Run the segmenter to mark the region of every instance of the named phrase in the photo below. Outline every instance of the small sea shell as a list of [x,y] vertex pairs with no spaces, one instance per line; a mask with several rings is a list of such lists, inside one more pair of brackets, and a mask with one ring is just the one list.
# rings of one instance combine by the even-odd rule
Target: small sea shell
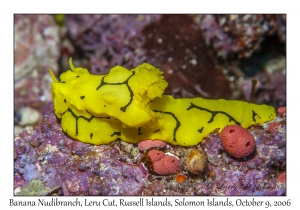
[[208,161],[207,155],[204,151],[197,149],[192,149],[188,154],[186,160],[186,166],[190,173],[191,172],[193,174],[199,174],[205,171],[206,167],[207,167]]

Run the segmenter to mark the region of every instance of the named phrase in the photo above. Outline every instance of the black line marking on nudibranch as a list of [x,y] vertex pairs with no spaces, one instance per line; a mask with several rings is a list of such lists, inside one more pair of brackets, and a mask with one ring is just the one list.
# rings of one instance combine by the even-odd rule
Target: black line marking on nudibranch
[[256,122],[255,117],[256,116],[258,116],[261,120],[261,118],[256,112],[255,113],[253,109],[252,111],[252,119],[255,123]]
[[64,103],[66,103],[66,99],[64,99]]
[[79,78],[81,76],[76,76],[76,78]]
[[80,96],[80,100],[81,98],[82,100],[86,97],[84,96]]
[[229,119],[229,122],[233,121],[238,125],[240,125],[240,123],[232,117],[232,116],[225,112],[221,111],[212,111],[208,109],[200,107],[192,103],[191,103],[190,107],[187,108],[187,110],[191,110],[189,109],[195,108],[201,110],[206,111],[212,114],[211,118],[210,119],[207,123],[210,123],[214,121],[214,117],[218,114],[222,114],[226,115]]
[[138,127],[138,135],[141,135],[142,134],[141,129],[141,127]]
[[132,103],[134,94],[133,93],[132,89],[131,88],[128,83],[129,79],[136,74],[135,73],[133,70],[132,75],[130,75],[124,82],[116,83],[108,83],[104,81],[105,77],[104,75],[103,77],[100,84],[96,89],[97,90],[103,86],[106,85],[121,85],[125,84],[127,87],[130,94],[130,99],[128,103],[124,106],[120,108],[121,111],[126,112],[127,107]]
[[65,81],[61,81],[60,83],[65,83]]
[[88,118],[84,116],[78,116],[74,113],[72,109],[68,107],[69,108],[65,111],[64,111],[62,115],[63,115],[67,112],[70,112],[73,117],[75,118],[75,123],[76,121],[75,125],[76,129],[75,136],[79,135],[78,134],[78,120],[81,118],[87,121],[87,122],[91,122],[91,120],[95,118],[106,119],[110,119],[110,117],[109,116],[105,117],[99,117],[93,116],[87,109],[86,112],[87,112],[92,116]]
[[113,132],[115,133],[111,134],[111,137],[115,136],[113,135],[121,136],[121,132]]
[[201,128],[197,131],[201,133],[202,133],[202,132],[204,128],[204,127]]
[[159,129],[153,132],[154,133],[155,133],[161,130]]
[[165,112],[157,110],[152,110],[155,112],[159,112],[163,114],[168,114],[172,116],[175,120],[176,121],[176,125],[173,132],[173,141],[176,142],[177,142],[176,137],[176,133],[179,128],[181,125],[180,121],[178,119],[175,115],[174,113],[170,112]]
[[86,113],[87,112],[95,118],[106,119],[110,119],[110,117],[109,116],[97,117],[93,115],[86,109]]
[[90,133],[90,138],[92,141],[93,134],[94,133]]

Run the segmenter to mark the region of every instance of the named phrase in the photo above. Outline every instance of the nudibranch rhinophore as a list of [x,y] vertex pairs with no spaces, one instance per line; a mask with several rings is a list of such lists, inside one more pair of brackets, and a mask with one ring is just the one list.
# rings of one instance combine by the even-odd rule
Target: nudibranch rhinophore
[[245,128],[274,119],[276,115],[274,107],[266,105],[259,105],[236,100],[214,100],[199,98],[186,98],[176,99],[169,95],[162,95],[168,85],[163,76],[163,72],[149,64],[145,63],[138,66],[132,70],[128,70],[121,66],[114,66],[107,75],[91,75],[87,69],[73,66],[71,58],[69,62],[71,68],[60,76],[59,82],[49,68],[49,71],[53,81],[52,86],[52,94],[54,102],[54,111],[57,117],[61,119],[61,123],[63,131],[73,138],[83,142],[97,145],[102,144],[107,144],[119,138],[123,141],[127,142],[136,143],[145,139],[159,139],[174,145],[190,146],[198,144],[205,137],[218,128],[220,133],[226,125],[240,125]]

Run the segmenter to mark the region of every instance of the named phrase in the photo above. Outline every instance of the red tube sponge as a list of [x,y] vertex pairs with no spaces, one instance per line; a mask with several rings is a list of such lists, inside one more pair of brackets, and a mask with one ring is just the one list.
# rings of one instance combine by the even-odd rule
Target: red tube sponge
[[283,116],[287,115],[286,114],[286,107],[279,107],[277,110],[278,115]]
[[161,151],[157,150],[153,149],[155,150],[152,150],[148,152],[148,156],[153,163],[156,162],[164,157],[165,157],[165,153]]
[[147,154],[153,165],[152,166],[153,171],[158,174],[161,175],[168,175],[173,174],[178,172],[180,168],[180,164],[178,159],[177,158],[173,156],[167,155],[163,152],[155,149],[150,151]]
[[277,130],[280,124],[279,122],[273,122],[269,124],[268,131],[271,133]]
[[151,148],[158,147],[158,148],[162,148],[166,146],[166,143],[160,140],[144,140],[140,142],[139,141],[138,146],[139,150],[143,151],[147,150]]
[[153,168],[154,172],[160,175],[165,175],[174,174],[178,172],[180,168],[180,164],[178,159],[176,157],[167,155],[158,161],[153,163]]
[[278,181],[282,183],[285,183],[286,181],[286,172],[281,173],[278,177]]
[[227,125],[229,126],[225,126],[220,135],[221,136],[222,144],[225,150],[231,155],[236,158],[244,158],[250,155],[255,149],[256,144],[253,135],[250,134],[247,130],[242,127],[238,125]]

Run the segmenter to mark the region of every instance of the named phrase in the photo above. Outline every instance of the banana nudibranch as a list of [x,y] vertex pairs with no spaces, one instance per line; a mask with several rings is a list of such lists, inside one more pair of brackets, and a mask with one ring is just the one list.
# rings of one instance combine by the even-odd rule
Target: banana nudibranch
[[49,68],[49,71],[53,81],[52,86],[52,92],[54,103],[54,111],[57,117],[61,119],[61,123],[63,131],[73,138],[83,142],[97,145],[102,144],[107,144],[118,139],[127,142],[136,143],[145,139],[159,139],[174,145],[190,146],[198,144],[205,137],[218,128],[220,133],[226,125],[238,124],[245,128],[255,124],[266,122],[274,119],[276,115],[274,107],[266,105],[259,105],[236,100],[214,100],[199,98],[185,98],[175,99],[169,95],[162,95],[167,85],[161,71],[149,64],[145,63],[131,70],[119,66],[113,67],[107,75],[91,75],[87,69],[74,67],[71,58],[69,62],[71,69],[61,75],[59,82]]

